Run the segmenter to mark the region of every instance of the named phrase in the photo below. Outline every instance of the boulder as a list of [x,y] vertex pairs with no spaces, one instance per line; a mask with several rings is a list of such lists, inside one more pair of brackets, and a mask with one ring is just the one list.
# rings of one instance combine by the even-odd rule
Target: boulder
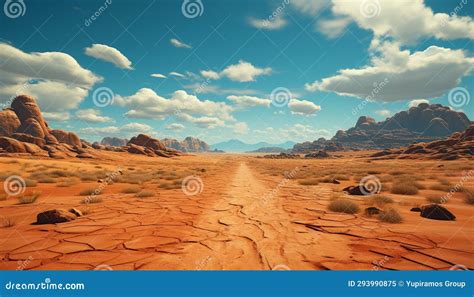
[[375,207],[370,207],[366,208],[364,212],[367,216],[377,215],[382,211],[379,208]]
[[12,109],[6,109],[2,111],[0,111],[0,136],[4,136],[9,137],[20,127],[21,123],[15,113]]
[[35,137],[29,134],[21,133],[13,133],[11,137],[19,141],[29,143],[34,144],[40,147],[43,147],[46,143],[46,142],[43,138]]
[[53,224],[66,222],[74,220],[77,216],[74,214],[65,210],[61,209],[53,209],[55,210],[50,210],[42,212],[37,215],[37,224]]
[[359,185],[355,186],[349,186],[343,189],[343,191],[348,193],[350,195],[370,195],[370,190],[369,190],[363,185]]
[[144,134],[139,134],[139,135],[132,138],[128,143],[128,145],[132,144],[143,147],[148,147],[154,150],[166,150],[165,146],[160,140],[156,139]]
[[129,153],[136,154],[147,155],[147,154],[144,147],[133,144],[129,144],[127,150]]
[[80,210],[76,208],[73,208],[69,210],[69,212],[77,216],[78,217],[82,216],[83,214]]
[[33,137],[42,138],[42,139],[46,136],[45,132],[40,124],[37,120],[33,118],[29,118],[22,122],[21,126],[14,132],[18,133],[27,134],[33,136]]
[[82,144],[79,137],[74,133],[61,130],[51,130],[50,133],[57,139],[59,143],[64,143],[68,144],[72,146],[82,147]]
[[29,132],[34,133],[33,136],[42,138],[50,133],[47,125],[36,102],[32,97],[24,95],[20,95],[15,98],[11,103],[11,107],[17,116],[20,121],[21,125],[18,132],[30,134]]
[[450,212],[449,210],[442,206],[438,204],[428,204],[430,205],[425,205],[421,207],[421,211],[420,215],[423,217],[436,220],[454,220],[456,219],[455,215]]
[[24,143],[21,142],[15,139],[7,137],[0,137],[0,148],[2,148],[5,152],[14,153],[27,153]]

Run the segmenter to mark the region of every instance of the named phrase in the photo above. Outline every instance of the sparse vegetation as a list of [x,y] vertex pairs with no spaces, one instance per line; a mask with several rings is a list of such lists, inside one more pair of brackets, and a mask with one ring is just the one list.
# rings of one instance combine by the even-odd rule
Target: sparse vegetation
[[448,202],[447,201],[447,199],[445,199],[442,197],[438,195],[429,195],[431,196],[427,196],[426,199],[429,202],[439,204]]
[[41,178],[43,179],[39,179],[38,182],[41,183],[56,183],[56,180],[53,178]]
[[15,222],[10,218],[4,218],[2,222],[2,226],[3,228],[7,228],[11,227],[15,225]]
[[102,198],[95,195],[91,195],[85,198],[81,201],[81,204],[93,204],[102,202],[103,200]]
[[82,196],[96,195],[100,195],[102,192],[101,193],[100,189],[94,188],[87,188],[85,189],[81,191],[80,191],[79,195]]
[[416,182],[411,180],[405,179],[400,179],[396,181],[392,185],[391,189],[391,193],[395,194],[408,195],[416,195],[418,192],[419,188],[419,184]]
[[451,191],[452,187],[451,185],[439,184],[435,184],[431,186],[430,185],[430,189],[444,192],[448,192]]
[[329,204],[328,209],[334,212],[338,212],[350,214],[354,214],[358,212],[359,212],[359,208],[357,204],[354,202],[347,199],[342,199],[340,198],[333,201]]
[[7,195],[3,193],[1,194],[0,195],[0,201],[3,201],[7,200]]
[[382,205],[390,203],[394,203],[394,200],[390,197],[383,195],[372,195],[371,198],[373,203],[378,205]]
[[137,187],[129,187],[122,189],[121,193],[128,194],[137,193],[141,191],[141,188]]
[[155,196],[155,193],[153,191],[147,190],[144,190],[140,191],[140,192],[136,194],[136,197],[140,198],[144,198],[151,197]]
[[37,181],[36,181],[32,179],[25,179],[25,186],[28,187],[36,187],[37,185]]
[[389,208],[379,214],[378,219],[383,222],[392,223],[401,223],[403,220],[402,216],[400,215],[396,209],[393,208]]
[[464,202],[468,204],[474,204],[474,189],[467,188],[463,188],[464,198]]
[[302,185],[318,185],[319,183],[319,179],[315,178],[306,178],[308,179],[303,179],[298,181],[299,184]]
[[23,195],[19,197],[18,198],[19,204],[31,204],[35,202],[39,197],[42,194],[39,192],[34,192],[32,193],[27,195]]
[[79,180],[75,178],[69,178],[71,179],[64,180],[64,181],[57,184],[57,187],[70,187],[79,183]]
[[92,213],[92,211],[89,207],[85,206],[81,206],[83,207],[78,207],[78,208],[81,212],[83,215],[87,215],[91,213]]

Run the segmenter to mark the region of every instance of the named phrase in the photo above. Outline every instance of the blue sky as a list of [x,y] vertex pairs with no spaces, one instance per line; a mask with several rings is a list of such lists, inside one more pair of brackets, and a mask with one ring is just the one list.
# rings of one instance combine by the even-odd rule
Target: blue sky
[[[332,136],[337,130],[352,127],[360,115],[367,115],[382,120],[398,111],[407,109],[414,99],[440,103],[465,112],[471,120],[474,114],[470,96],[473,92],[473,6],[467,1],[428,1],[342,0],[222,1],[117,1],[17,1],[5,1],[4,13],[0,15],[0,78],[0,100],[6,104],[13,94],[26,93],[36,96],[52,127],[75,131],[83,138],[96,141],[104,136],[127,137],[142,132],[161,138],[168,137],[181,139],[190,135],[212,143],[235,138],[250,142],[264,141],[278,143],[290,140],[297,142]],[[20,2],[20,15],[7,11],[9,2]],[[197,14],[185,10],[196,3]]]

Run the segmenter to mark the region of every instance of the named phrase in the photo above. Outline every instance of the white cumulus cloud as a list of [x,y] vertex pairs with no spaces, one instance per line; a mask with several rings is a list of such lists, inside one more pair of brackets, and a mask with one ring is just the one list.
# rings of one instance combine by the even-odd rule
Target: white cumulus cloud
[[120,68],[125,69],[132,69],[132,62],[117,49],[106,45],[100,44],[93,44],[92,46],[85,49],[85,54],[92,57],[111,63]]

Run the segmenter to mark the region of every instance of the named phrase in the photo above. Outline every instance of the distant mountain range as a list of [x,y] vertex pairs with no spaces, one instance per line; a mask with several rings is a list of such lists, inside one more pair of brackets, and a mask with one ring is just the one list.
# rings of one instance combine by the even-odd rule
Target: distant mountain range
[[226,152],[247,152],[254,151],[258,150],[262,148],[270,148],[268,147],[277,148],[288,149],[292,148],[295,144],[295,142],[289,141],[283,143],[277,144],[272,144],[265,142],[260,142],[253,144],[246,143],[240,140],[233,139],[227,141],[221,142],[211,145],[211,149],[215,149],[222,150]]
[[307,142],[296,144],[293,149],[293,153],[306,153],[318,150],[334,151],[343,150],[387,149],[404,147],[414,143],[423,142],[429,142],[444,138],[455,132],[460,132],[466,130],[472,123],[464,113],[453,110],[448,107],[437,104],[432,104],[422,103],[415,107],[412,107],[408,110],[401,111],[381,122],[376,122],[373,118],[366,116],[361,116],[358,120],[354,127],[347,130],[341,130],[337,131],[336,135],[329,140],[321,138],[312,142]]

